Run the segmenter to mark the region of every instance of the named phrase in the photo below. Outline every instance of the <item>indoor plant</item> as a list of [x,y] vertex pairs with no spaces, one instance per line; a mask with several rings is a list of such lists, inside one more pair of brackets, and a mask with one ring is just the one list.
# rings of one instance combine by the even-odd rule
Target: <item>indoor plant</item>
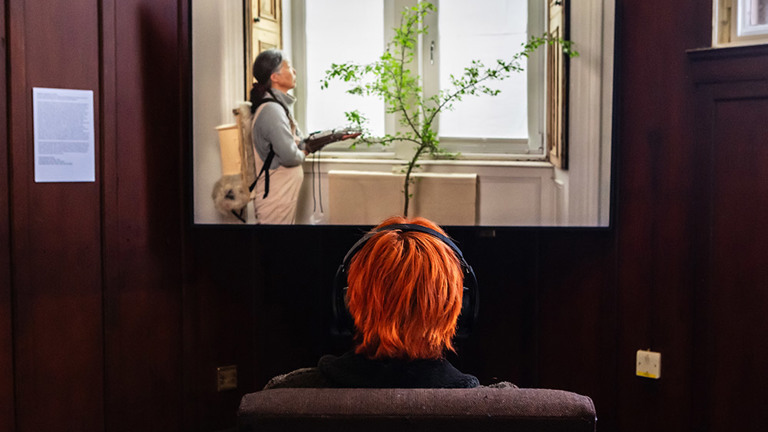
[[455,103],[461,101],[463,97],[484,94],[495,96],[499,94],[499,90],[488,87],[488,83],[505,79],[513,73],[524,71],[520,62],[542,46],[551,45],[558,47],[569,56],[577,55],[570,42],[547,34],[532,37],[522,45],[522,49],[507,60],[497,60],[495,64],[487,66],[479,61],[473,61],[460,76],[451,76],[451,83],[449,87],[430,97],[424,97],[420,76],[413,71],[419,38],[428,33],[428,27],[423,24],[425,15],[435,10],[435,6],[428,2],[419,2],[416,6],[404,9],[399,27],[394,29],[395,33],[387,48],[377,61],[363,65],[351,63],[332,64],[321,84],[326,89],[332,80],[339,80],[353,84],[347,92],[351,94],[380,97],[384,101],[386,112],[397,115],[399,123],[406,130],[378,137],[371,136],[366,129],[367,119],[357,110],[344,113],[352,127],[364,132],[354,145],[358,143],[390,145],[394,142],[411,142],[415,151],[404,169],[405,177],[403,188],[404,200],[403,216],[407,216],[411,197],[410,186],[413,182],[411,175],[420,158],[426,154],[432,157],[456,157],[440,146],[434,123],[440,112],[452,109]]

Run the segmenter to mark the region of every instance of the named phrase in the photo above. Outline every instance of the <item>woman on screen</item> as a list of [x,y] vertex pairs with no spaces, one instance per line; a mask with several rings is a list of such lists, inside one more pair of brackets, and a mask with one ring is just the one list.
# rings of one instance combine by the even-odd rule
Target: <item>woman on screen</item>
[[254,206],[257,223],[264,224],[291,224],[295,223],[298,195],[304,177],[302,165],[307,153],[301,140],[291,110],[296,99],[287,92],[296,87],[296,74],[291,64],[280,50],[271,49],[258,54],[253,66],[253,75],[256,81],[251,92],[252,134],[255,156],[257,177],[254,189]]

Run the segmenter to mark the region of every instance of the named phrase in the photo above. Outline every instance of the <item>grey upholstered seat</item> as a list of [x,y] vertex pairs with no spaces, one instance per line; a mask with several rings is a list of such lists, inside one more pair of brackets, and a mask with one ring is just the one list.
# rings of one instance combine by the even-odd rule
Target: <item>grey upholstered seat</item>
[[357,431],[374,432],[437,431],[444,432],[464,430],[475,431],[595,431],[596,413],[592,400],[588,397],[565,391],[544,389],[503,389],[482,387],[471,389],[320,389],[298,388],[266,390],[244,395],[237,415],[240,431],[331,431],[338,432]]

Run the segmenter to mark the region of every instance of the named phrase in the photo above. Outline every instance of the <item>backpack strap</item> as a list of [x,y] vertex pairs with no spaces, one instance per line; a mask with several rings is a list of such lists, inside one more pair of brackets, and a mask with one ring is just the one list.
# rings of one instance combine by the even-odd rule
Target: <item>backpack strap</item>
[[270,143],[270,149],[266,159],[261,169],[256,178],[249,187],[249,192],[252,192],[255,187],[258,180],[261,177],[262,173],[265,175],[265,192],[263,196],[263,199],[267,197],[269,192],[270,177],[269,176],[269,167],[274,159],[275,153]]
[[[263,173],[265,177],[265,192],[262,199],[264,199],[268,196],[270,180],[269,175],[269,167],[270,167],[275,155],[271,142],[269,145],[269,152],[259,173],[249,187],[249,192],[253,191],[259,178],[260,178]],[[260,112],[259,110],[264,103],[271,102],[280,104],[277,100],[273,99],[261,98],[256,105],[253,121],[255,122],[256,118]]]

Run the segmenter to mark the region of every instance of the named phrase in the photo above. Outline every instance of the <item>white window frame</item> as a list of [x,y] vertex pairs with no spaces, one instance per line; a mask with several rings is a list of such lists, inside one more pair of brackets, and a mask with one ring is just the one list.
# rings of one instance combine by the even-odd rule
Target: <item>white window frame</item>
[[[441,146],[447,150],[456,153],[461,152],[461,158],[486,158],[490,155],[516,155],[520,158],[545,160],[546,156],[544,147],[546,98],[546,49],[539,49],[529,56],[525,70],[528,90],[527,107],[529,139],[459,138],[439,135]],[[422,65],[425,84],[425,97],[429,97],[439,92],[439,79],[440,51],[439,40],[440,32],[439,23],[440,1],[436,0],[437,13],[428,15],[425,21],[430,30],[422,46],[429,48],[434,41],[437,47],[434,53],[435,58],[434,62],[430,61],[430,49],[422,49]],[[540,35],[545,32],[546,24],[547,2],[540,0],[528,0],[528,35]],[[433,126],[439,131],[439,117]]]
[[718,47],[763,44],[768,43],[768,24],[754,26],[747,24],[748,3],[753,0],[713,0],[713,46]]
[[[571,60],[569,72],[569,98],[568,115],[569,167],[567,171],[552,167],[552,179],[557,190],[553,205],[557,208],[553,220],[543,220],[542,225],[591,226],[607,226],[610,220],[611,184],[609,180],[612,166],[614,43],[616,0],[579,0],[579,8],[572,8],[569,25],[571,40],[575,41],[579,57]],[[479,175],[483,175],[486,169],[509,167],[513,170],[544,162],[529,162],[522,156],[507,157],[503,154],[481,160],[451,161],[423,161],[422,165],[459,166],[473,166]],[[290,15],[292,46],[292,57],[298,71],[303,63],[302,44],[305,17],[301,6],[305,0],[291,0],[282,4],[292,4],[292,13],[284,14],[284,18]],[[363,155],[358,152],[332,153],[324,150],[320,156],[315,155],[307,164],[316,159],[334,159],[339,162],[356,163],[362,169],[368,159],[372,164],[395,163],[393,149]],[[302,103],[303,91],[301,83],[295,91],[299,100],[295,108],[300,123],[306,108]]]
[[[444,137],[440,137],[441,146],[447,150],[456,153],[461,153],[460,159],[523,160],[546,160],[546,154],[544,149],[546,97],[546,50],[540,49],[529,57],[526,70],[528,82],[528,119],[529,139],[497,139],[479,138],[475,139]],[[300,84],[295,91],[298,100],[295,107],[295,111],[300,128],[305,125],[302,120],[306,118],[306,86],[316,84],[307,81],[306,76],[300,72],[306,69],[305,53],[306,41],[303,29],[306,23],[305,8],[306,0],[292,0],[291,5],[292,12],[291,27],[293,46],[293,63],[298,72]],[[420,75],[424,78],[425,98],[436,93],[439,87],[438,67],[430,67],[429,50],[425,48],[433,41],[437,42],[439,35],[438,20],[439,0],[431,0],[436,4],[438,11],[428,15],[425,24],[431,28],[426,40],[422,40],[417,49],[421,54]],[[374,146],[370,148],[359,147],[353,152],[349,151],[346,145],[331,145],[324,150],[323,154],[332,157],[340,157],[352,153],[359,155],[365,152],[365,157],[380,158],[409,154],[409,150],[403,148],[399,143],[389,147]],[[419,0],[384,0],[384,41],[390,41],[393,35],[393,28],[397,26],[403,9],[414,6]],[[546,2],[541,0],[528,0],[529,34],[539,35],[544,33],[545,25]],[[385,119],[385,132],[394,134],[399,126],[395,115],[387,115]],[[433,127],[439,128],[439,118]],[[439,64],[439,48],[437,60],[433,63]]]

